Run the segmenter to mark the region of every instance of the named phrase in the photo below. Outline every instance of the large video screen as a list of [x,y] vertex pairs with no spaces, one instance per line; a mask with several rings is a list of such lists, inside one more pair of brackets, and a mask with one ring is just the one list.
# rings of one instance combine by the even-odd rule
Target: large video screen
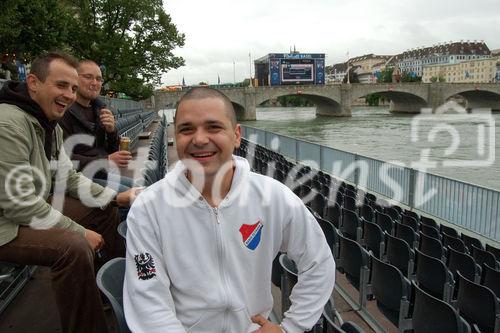
[[281,61],[281,80],[282,84],[286,84],[309,83],[314,82],[314,60],[310,59],[285,59]]

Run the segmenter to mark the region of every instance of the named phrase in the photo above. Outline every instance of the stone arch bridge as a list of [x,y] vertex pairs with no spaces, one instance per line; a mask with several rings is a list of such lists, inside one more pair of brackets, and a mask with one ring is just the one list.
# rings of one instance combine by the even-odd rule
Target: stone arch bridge
[[[324,116],[351,116],[351,104],[357,99],[373,93],[377,93],[391,101],[390,112],[419,113],[422,108],[430,108],[434,110],[445,103],[451,96],[460,95],[466,99],[468,109],[479,108],[489,108],[495,111],[500,111],[500,83],[391,83],[377,84],[310,85],[290,86],[271,86],[232,88],[220,89],[233,103],[239,120],[256,120],[256,107],[265,102],[282,96],[293,95],[299,95],[309,100],[316,105],[316,114]],[[155,109],[159,110],[175,106],[180,98],[187,91],[165,92],[156,91],[155,96]]]

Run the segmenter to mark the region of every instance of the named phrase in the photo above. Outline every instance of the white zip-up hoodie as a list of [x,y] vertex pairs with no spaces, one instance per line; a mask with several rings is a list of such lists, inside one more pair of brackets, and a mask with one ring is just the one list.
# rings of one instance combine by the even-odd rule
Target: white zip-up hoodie
[[128,214],[127,257],[124,291],[124,309],[128,326],[134,332],[159,332],[248,333],[260,328],[251,322],[250,317],[257,314],[267,317],[272,310],[271,279],[272,262],[279,251],[286,252],[297,265],[300,277],[291,294],[291,304],[281,324],[287,333],[302,332],[311,328],[320,317],[323,307],[333,290],[335,275],[335,263],[322,231],[314,218],[296,195],[284,185],[271,178],[251,172],[245,159],[233,155],[236,167],[230,191],[217,208],[212,208],[185,177],[185,167],[181,162],[162,180],[151,186],[138,197]]

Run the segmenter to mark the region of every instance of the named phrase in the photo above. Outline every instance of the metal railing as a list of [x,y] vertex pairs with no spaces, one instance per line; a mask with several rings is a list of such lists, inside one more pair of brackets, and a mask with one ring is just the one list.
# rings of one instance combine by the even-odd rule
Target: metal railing
[[143,112],[143,106],[142,102],[139,102],[131,100],[115,98],[112,98],[104,96],[99,96],[105,102],[107,106],[113,109],[118,113],[119,117],[125,117],[129,115],[137,114]]
[[424,213],[438,218],[500,243],[500,191],[441,176],[398,165],[336,149],[256,128],[242,125],[243,137],[253,142],[284,155],[298,162],[323,171],[354,184],[361,189],[376,193]]

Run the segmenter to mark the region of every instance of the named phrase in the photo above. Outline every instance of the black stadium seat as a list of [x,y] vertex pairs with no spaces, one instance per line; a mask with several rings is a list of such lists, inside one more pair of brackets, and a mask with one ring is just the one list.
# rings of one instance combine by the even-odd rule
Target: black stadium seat
[[469,322],[470,325],[477,325],[480,331],[486,333],[496,333],[500,331],[500,305],[498,300],[492,290],[467,279],[459,273],[457,306],[462,317]]
[[482,242],[478,239],[472,236],[462,233],[461,235],[461,239],[465,242],[464,243],[467,248],[469,253],[472,254],[472,245],[480,249],[484,249]]
[[337,259],[339,254],[339,235],[337,230],[333,225],[332,223],[324,219],[318,218],[317,219],[317,220],[324,234],[328,244],[330,248],[335,259]]
[[331,201],[327,201],[327,205],[324,218],[332,223],[336,228],[340,228],[341,220],[341,207],[335,202]]
[[386,233],[393,235],[394,223],[392,219],[389,215],[380,212],[376,212],[376,224],[380,226],[384,232],[388,232]]
[[453,237],[458,238],[460,237],[457,230],[454,228],[453,227],[442,224],[440,226],[440,230],[442,234],[446,234]]
[[466,248],[464,242],[459,238],[454,237],[449,235],[443,232],[442,236],[443,246],[454,249],[455,250],[464,253],[466,253]]
[[486,244],[486,250],[494,255],[497,261],[500,261],[500,249],[492,246],[490,244]]
[[385,210],[385,214],[389,215],[394,222],[399,222],[401,217],[399,211],[393,207],[392,206],[390,207],[386,207]]
[[437,239],[426,235],[422,233],[419,234],[420,241],[419,246],[419,250],[423,253],[438,259],[441,260],[443,259],[445,253],[440,240]]
[[403,213],[403,215],[409,216],[413,218],[418,221],[420,221],[420,218],[418,214],[413,211],[407,210],[406,209]]
[[371,251],[374,257],[381,259],[385,248],[384,234],[381,228],[376,224],[368,221],[364,221],[363,230],[363,243],[365,247],[369,251]]
[[430,295],[417,286],[413,281],[412,283],[414,294],[412,321],[413,333],[429,333],[433,332],[446,333],[467,333],[471,332],[470,326],[451,305]]
[[413,274],[414,266],[414,252],[406,242],[406,241],[390,235],[386,233],[386,258],[388,262],[398,268],[404,276],[409,277]]
[[419,235],[410,227],[406,225],[399,223],[395,223],[396,231],[395,236],[406,241],[410,247],[412,249],[413,249],[419,246],[418,245]]
[[447,302],[451,301],[454,285],[454,281],[453,274],[448,269],[442,261],[424,254],[417,250],[415,250],[416,256],[415,260],[416,270],[415,278],[419,286],[425,291],[435,297]]
[[355,212],[347,209],[342,209],[342,223],[340,229],[344,236],[353,240],[358,241],[361,237],[362,231],[361,226],[361,222],[359,218]]
[[421,223],[421,231],[424,235],[435,238],[439,240],[441,240],[441,235],[438,229],[435,228],[431,226],[427,225]]
[[395,325],[403,332],[405,328],[409,328],[409,321],[404,319],[407,315],[409,307],[409,299],[411,291],[411,285],[409,280],[405,278],[397,268],[376,258],[372,258],[372,265],[371,290],[376,299],[376,303],[381,312]]
[[362,217],[365,221],[374,222],[375,214],[374,209],[370,206],[366,204],[360,208],[360,217]]
[[421,215],[420,218],[420,222],[424,225],[432,227],[438,230],[440,228],[438,224],[434,219]]
[[340,257],[338,261],[338,267],[342,269],[350,283],[359,291],[359,300],[358,304],[361,308],[365,308],[366,294],[366,285],[368,281],[370,273],[369,268],[369,263],[370,257],[369,253],[356,242],[341,235],[340,236]]
[[485,263],[482,267],[481,284],[482,285],[491,289],[500,300],[500,270],[496,270],[486,264]]
[[420,228],[420,225],[418,221],[414,217],[406,215],[403,215],[401,219],[401,223],[404,225],[411,227],[414,231],[418,233]]
[[457,272],[460,271],[462,275],[469,279],[473,281],[478,281],[480,276],[480,272],[481,268],[477,265],[472,257],[468,254],[459,252],[451,248],[447,251],[447,266],[450,270],[454,276],[455,281],[458,280]]
[[481,266],[484,264],[488,264],[491,267],[496,269],[499,268],[495,256],[491,253],[485,250],[478,248],[473,245],[472,246],[472,255],[476,263],[477,264]]

